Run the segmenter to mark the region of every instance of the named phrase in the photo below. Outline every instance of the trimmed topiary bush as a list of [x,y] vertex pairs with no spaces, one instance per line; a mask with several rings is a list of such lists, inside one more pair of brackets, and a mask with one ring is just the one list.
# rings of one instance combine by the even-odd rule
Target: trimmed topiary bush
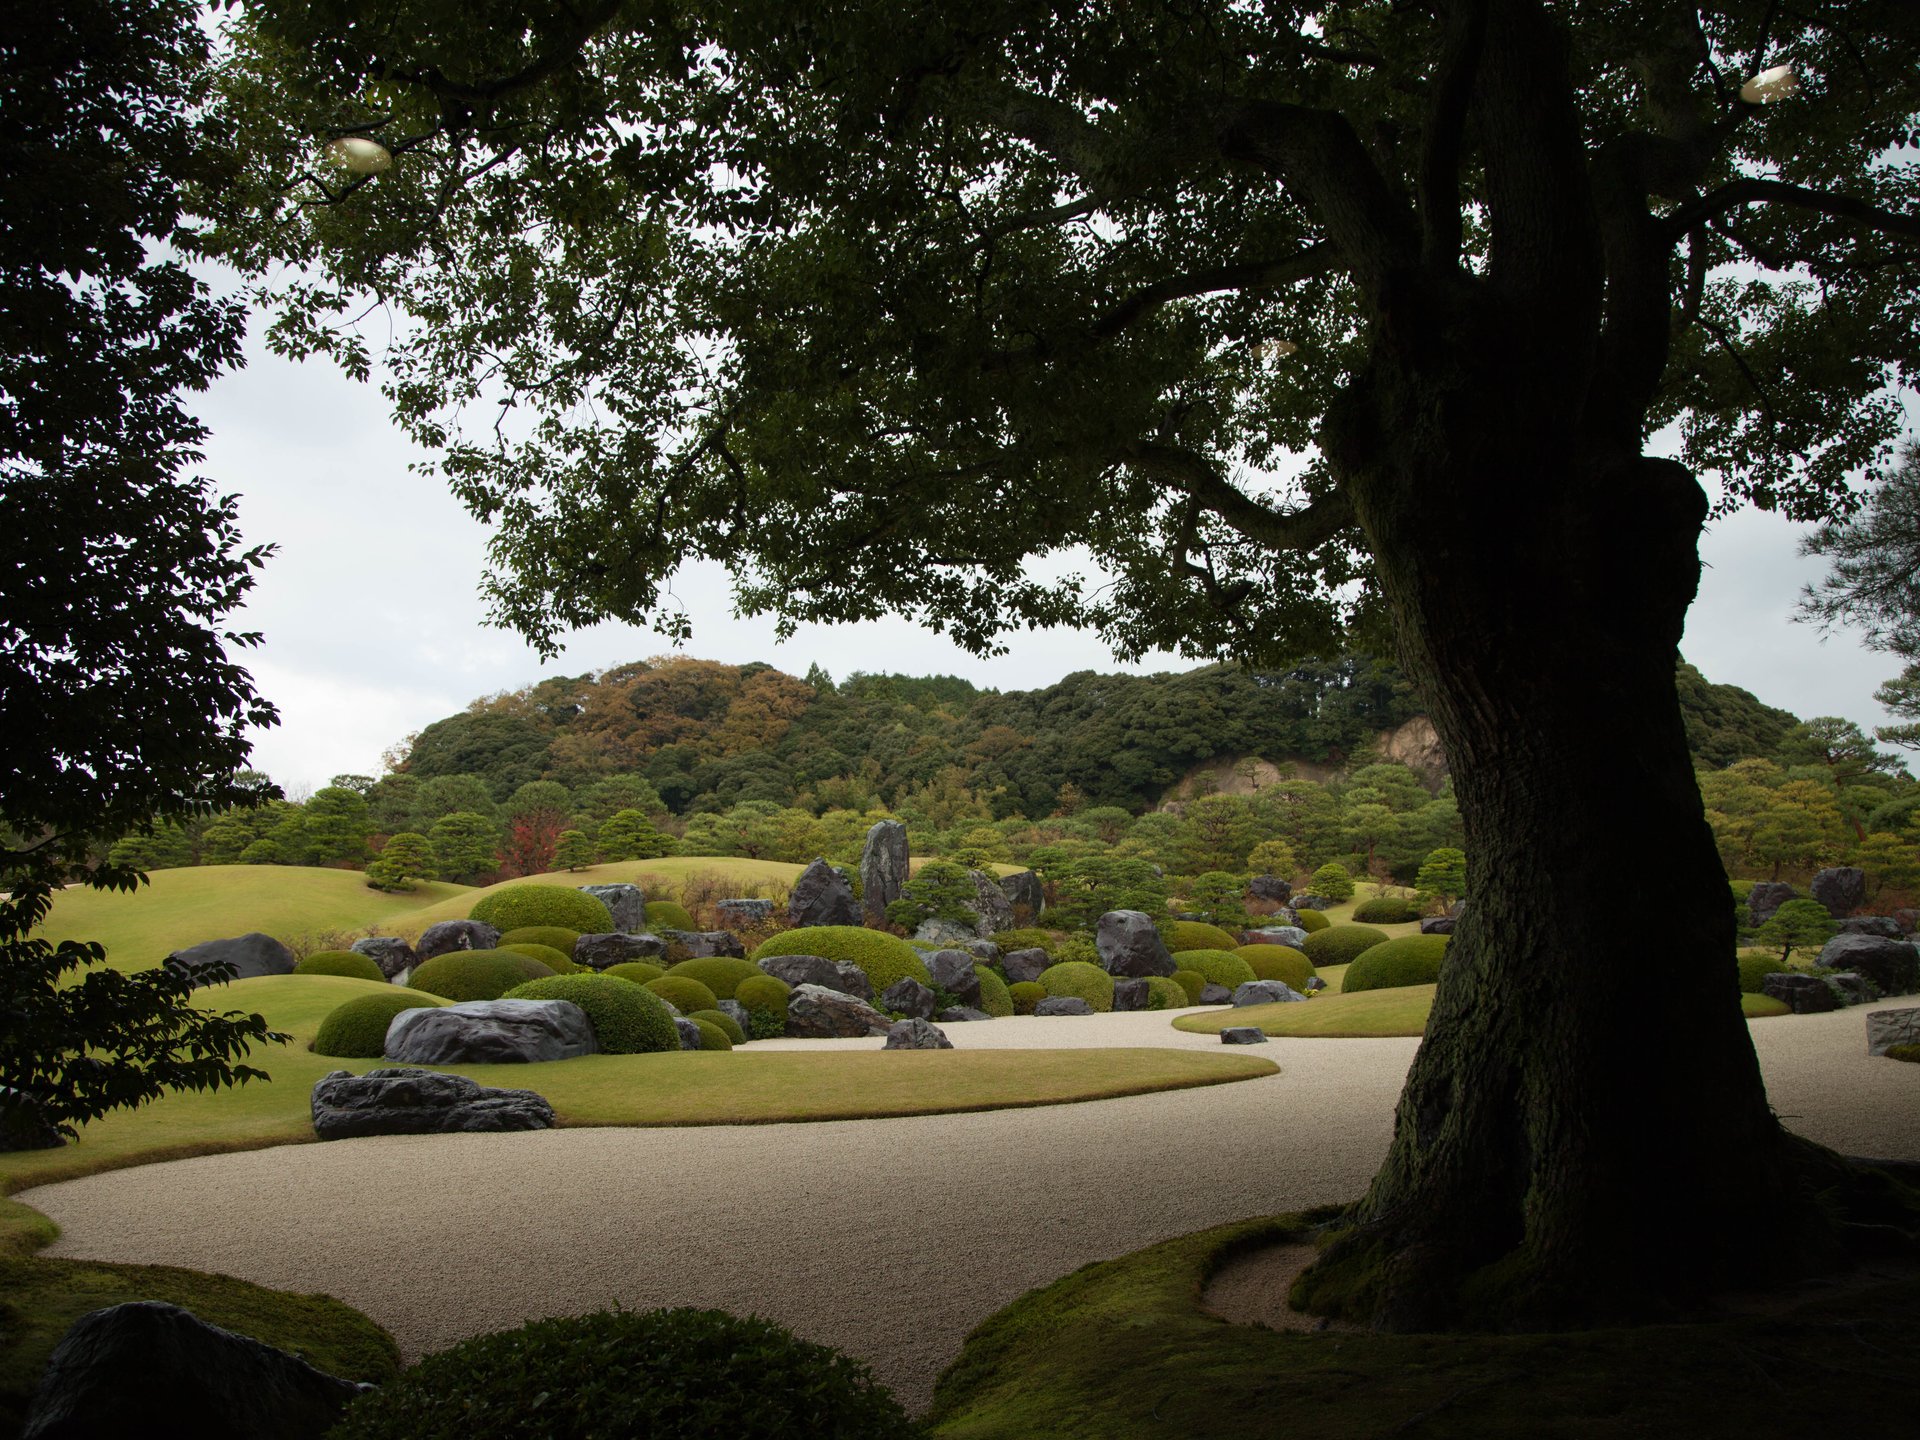
[[296,963],[293,973],[304,975],[329,975],[385,983],[387,978],[376,963],[368,956],[352,951],[322,951],[309,955]]
[[1146,1009],[1154,1011],[1168,1010],[1187,1007],[1191,1002],[1184,988],[1170,977],[1152,976],[1147,978],[1148,999]]
[[728,957],[701,957],[682,961],[671,966],[665,973],[669,976],[679,976],[692,979],[706,986],[718,998],[733,998],[737,987],[741,981],[762,973],[755,965],[743,959]]
[[1303,945],[1304,952],[1316,967],[1349,963],[1370,948],[1388,941],[1389,937],[1382,931],[1366,926],[1348,924],[1334,926],[1309,934]]
[[1215,925],[1193,921],[1172,921],[1165,927],[1164,939],[1169,951],[1176,955],[1183,951],[1213,950],[1230,951],[1239,943],[1238,937]]
[[751,1039],[777,1038],[784,1035],[788,1001],[792,988],[777,977],[763,974],[740,981],[733,998],[749,1012],[748,1032]]
[[780,955],[815,954],[839,963],[853,963],[865,973],[877,995],[901,978],[912,978],[923,984],[932,984],[922,956],[911,944],[884,932],[857,926],[802,927],[777,934],[755,949],[754,961]]
[[545,965],[555,974],[573,973],[578,968],[567,954],[551,946],[529,942],[521,942],[509,945],[503,942],[498,948],[505,951],[528,956]]
[[989,1015],[998,1018],[1011,1017],[1015,1012],[1012,999],[1007,985],[1002,977],[985,964],[975,964],[975,973],[979,977],[981,996],[979,1008]]
[[[686,1018],[691,1019],[700,1032],[701,1042],[698,1048],[703,1051],[730,1051],[733,1047],[732,1039],[723,1027],[700,1015],[691,1015]],[[706,1012],[710,1014],[719,1012]]]
[[1205,977],[1196,971],[1181,969],[1177,969],[1170,978],[1175,984],[1179,985],[1187,997],[1186,1005],[1196,1005],[1200,1003],[1200,996],[1206,983]]
[[581,933],[564,927],[552,926],[524,926],[502,934],[498,943],[500,948],[526,943],[544,945],[560,951],[571,957]]
[[646,922],[649,930],[671,929],[692,931],[697,928],[691,914],[677,902],[666,900],[646,902],[645,909]]
[[611,913],[602,900],[570,887],[533,883],[511,885],[488,894],[474,905],[469,916],[506,932],[528,927],[558,927],[581,933],[608,933],[614,929]]
[[721,1028],[733,1045],[743,1044],[747,1042],[747,1034],[734,1017],[721,1010],[715,1009],[696,1012],[686,1017],[698,1021],[707,1021]]
[[1036,982],[1025,981],[1013,983],[1009,987],[1009,995],[1016,1015],[1031,1015],[1039,1002],[1047,997],[1046,987]]
[[664,967],[649,961],[628,961],[609,966],[601,973],[643,985],[666,974]]
[[802,1434],[841,1440],[907,1440],[921,1432],[863,1364],[824,1346],[801,1340],[771,1321],[685,1308],[635,1312],[617,1310],[542,1320],[466,1340],[426,1357],[387,1383],[358,1396],[329,1435],[331,1440],[572,1440],[576,1437],[636,1436],[652,1440],[787,1440]]
[[718,999],[708,987],[689,977],[670,974],[645,982],[644,988],[671,1004],[684,1015],[689,1015],[695,1011],[715,1008]]
[[1446,949],[1451,937],[1447,935],[1405,935],[1367,948],[1348,968],[1341,985],[1342,993],[1430,984],[1437,982]]
[[1023,927],[996,932],[992,938],[1004,954],[1015,950],[1036,948],[1045,950],[1050,954],[1054,953],[1059,939],[1053,932],[1035,927]]
[[1312,873],[1305,890],[1308,894],[1327,897],[1339,902],[1352,899],[1356,892],[1354,881],[1345,867],[1336,862],[1330,862]]
[[1198,973],[1206,982],[1223,985],[1230,989],[1256,978],[1255,973],[1247,962],[1231,950],[1199,948],[1174,953],[1173,959],[1178,969]]
[[1247,962],[1256,979],[1281,981],[1297,991],[1305,992],[1306,982],[1316,974],[1314,965],[1305,953],[1290,947],[1267,944],[1240,946],[1233,952]]
[[1410,900],[1397,896],[1378,896],[1363,902],[1355,908],[1352,919],[1356,922],[1370,924],[1397,924],[1413,922],[1419,918],[1419,912]]
[[1781,962],[1776,955],[1769,953],[1742,953],[1737,958],[1739,988],[1742,993],[1753,994],[1764,993],[1764,980],[1767,975],[1786,972],[1791,968]]
[[1309,935],[1329,928],[1330,923],[1321,912],[1311,909],[1299,909],[1295,911],[1299,928],[1306,931]]
[[409,1009],[438,1007],[448,1003],[440,998],[396,986],[391,992],[366,994],[345,1002],[328,1013],[321,1023],[312,1047],[315,1053],[330,1057],[367,1059],[380,1058],[384,1053],[384,1039],[393,1016]]
[[666,1006],[644,987],[604,975],[584,971],[528,982],[511,990],[502,998],[571,1001],[587,1014],[601,1051],[614,1054],[657,1053],[680,1049],[679,1033]]
[[1085,1000],[1096,1012],[1111,1012],[1114,990],[1113,977],[1098,966],[1085,961],[1068,961],[1051,966],[1039,976],[1038,982],[1050,997],[1075,997]]
[[412,972],[408,987],[455,1002],[498,999],[511,989],[531,980],[551,977],[554,972],[536,959],[515,952],[498,950],[453,951],[425,961]]

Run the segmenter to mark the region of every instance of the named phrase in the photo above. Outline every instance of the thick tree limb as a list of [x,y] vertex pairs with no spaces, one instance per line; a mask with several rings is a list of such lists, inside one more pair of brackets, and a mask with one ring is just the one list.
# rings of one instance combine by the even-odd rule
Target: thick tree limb
[[517,71],[476,85],[454,80],[435,67],[416,72],[383,66],[383,77],[426,88],[463,119],[503,97],[536,84],[572,64],[589,41],[618,14],[625,0],[601,0],[575,17],[574,23],[561,32],[552,48],[539,59]]
[[1170,277],[1134,292],[1097,319],[1091,332],[1095,339],[1111,338],[1146,313],[1174,300],[1230,290],[1262,289],[1292,283],[1328,273],[1335,268],[1339,257],[1333,246],[1323,241],[1291,255],[1272,260],[1244,262]]
[[1460,154],[1486,27],[1486,0],[1457,0],[1448,10],[1431,90],[1431,101],[1419,159],[1417,205],[1421,225],[1423,260],[1430,266],[1449,266],[1458,261],[1462,243],[1463,222],[1459,196]]
[[1682,205],[1662,219],[1661,226],[1674,240],[1710,219],[1736,207],[1752,203],[1778,203],[1843,219],[1856,220],[1882,233],[1920,237],[1920,217],[1888,211],[1850,196],[1832,194],[1788,182],[1757,178],[1744,178],[1733,181]]
[[1286,513],[1274,511],[1238,490],[1202,455],[1178,445],[1143,442],[1127,448],[1122,457],[1126,463],[1167,482],[1251,540],[1274,549],[1308,550],[1325,543],[1354,522],[1353,511],[1344,493],[1338,491],[1320,498],[1303,509]]

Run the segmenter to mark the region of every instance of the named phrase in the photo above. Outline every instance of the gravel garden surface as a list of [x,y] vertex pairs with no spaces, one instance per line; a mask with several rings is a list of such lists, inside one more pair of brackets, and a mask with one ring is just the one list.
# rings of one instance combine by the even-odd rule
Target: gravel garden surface
[[[831,1123],[664,1129],[573,1128],[528,1133],[363,1139],[194,1158],[99,1174],[19,1194],[63,1228],[49,1255],[195,1267],[281,1288],[334,1294],[386,1325],[410,1359],[470,1335],[550,1314],[691,1303],[762,1315],[863,1358],[916,1411],[971,1328],[1021,1294],[1086,1264],[1219,1223],[1348,1199],[1362,1190],[1389,1143],[1393,1107],[1417,1040],[1277,1039],[1255,1051],[1281,1064],[1279,1075],[1210,1087],[1035,1109]],[[1775,1108],[1790,1128],[1846,1153],[1920,1160],[1920,1067],[1866,1056],[1862,1010],[1756,1021],[1751,1028]],[[1172,1030],[1167,1011],[1082,1017],[1020,1018],[945,1026],[956,1048],[1163,1046],[1219,1050],[1216,1037]],[[879,1041],[769,1041],[753,1049],[879,1049]]]

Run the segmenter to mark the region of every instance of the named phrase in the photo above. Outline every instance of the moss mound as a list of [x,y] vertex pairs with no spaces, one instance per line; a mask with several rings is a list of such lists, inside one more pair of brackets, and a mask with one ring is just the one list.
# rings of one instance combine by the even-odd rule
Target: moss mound
[[1256,979],[1281,981],[1297,991],[1304,993],[1307,981],[1316,973],[1312,962],[1304,952],[1285,946],[1263,944],[1238,947],[1234,953],[1243,959],[1253,971]]
[[718,998],[708,987],[689,977],[669,974],[644,982],[644,988],[675,1007],[683,1015],[689,1015],[698,1010],[709,1010],[715,1008]]
[[1768,975],[1789,970],[1773,953],[1742,953],[1737,958],[1740,992],[1748,994],[1762,994],[1764,978]]
[[754,961],[782,955],[815,954],[839,963],[852,963],[866,974],[876,995],[901,978],[912,978],[923,984],[932,984],[922,956],[912,945],[887,933],[856,926],[803,927],[775,935],[755,950]]
[[731,1050],[734,1044],[724,1028],[707,1019],[696,1016],[689,1016],[700,1032],[700,1044],[698,1048],[704,1051]]
[[1907,1043],[1891,1046],[1885,1053],[1887,1058],[1910,1063],[1920,1062],[1920,1043]]
[[1191,1003],[1185,989],[1169,977],[1152,976],[1147,978],[1147,1010],[1158,1011],[1185,1008]]
[[1255,972],[1246,960],[1229,949],[1201,948],[1177,952],[1173,956],[1177,969],[1199,974],[1205,982],[1222,985],[1230,989],[1256,978]]
[[1369,949],[1388,941],[1389,937],[1379,929],[1358,925],[1337,925],[1309,934],[1302,948],[1316,967],[1351,963]]
[[555,974],[573,973],[579,968],[572,961],[569,954],[547,945],[530,942],[520,942],[509,945],[503,942],[498,949],[530,957],[545,965]]
[[322,951],[309,955],[297,963],[293,973],[304,975],[328,975],[367,980],[385,984],[387,977],[369,956],[350,951]]
[[1300,909],[1295,911],[1299,927],[1310,935],[1329,928],[1330,923],[1320,911],[1309,909]]
[[527,927],[558,927],[581,933],[605,933],[613,931],[613,919],[607,906],[600,899],[570,887],[532,883],[506,886],[483,897],[470,911],[470,918],[484,922],[505,933]]
[[430,959],[414,970],[408,983],[411,988],[455,1002],[496,999],[527,981],[551,977],[555,972],[537,960],[508,950],[453,951]]
[[1015,1013],[1013,1001],[1006,983],[1000,975],[984,964],[977,964],[974,968],[979,979],[981,995],[979,1008],[989,1015],[998,1018],[1010,1017]]
[[628,961],[609,966],[601,973],[643,985],[664,975],[666,971],[662,966],[648,961]]
[[1038,982],[1050,997],[1070,997],[1084,999],[1096,1012],[1110,1012],[1113,1004],[1114,984],[1113,977],[1097,965],[1082,961],[1066,961],[1050,967],[1040,975]]
[[792,987],[777,977],[762,973],[739,983],[733,998],[750,1012],[759,1011],[776,1012],[784,1017]]
[[646,922],[649,930],[672,929],[692,932],[697,928],[691,914],[679,903],[667,900],[659,900],[646,903],[645,910]]
[[582,972],[526,982],[509,991],[505,998],[571,1001],[587,1014],[601,1051],[614,1054],[656,1053],[680,1049],[679,1033],[666,1006],[643,987],[609,976]]
[[669,976],[690,978],[705,986],[718,998],[734,998],[736,987],[744,980],[761,973],[755,965],[743,959],[728,957],[701,957],[682,961],[669,967],[665,973]]
[[405,1010],[438,1007],[449,1002],[436,997],[396,986],[392,992],[363,995],[345,1002],[328,1013],[319,1026],[313,1045],[314,1052],[323,1056],[359,1059],[373,1059],[383,1057],[385,1037],[392,1018]]
[[1170,978],[1172,982],[1178,985],[1187,996],[1186,1005],[1196,1005],[1200,1003],[1200,996],[1206,983],[1205,977],[1196,971],[1178,968]]
[[719,1027],[727,1036],[731,1044],[735,1045],[747,1043],[747,1034],[736,1019],[725,1011],[715,1009],[696,1012],[686,1018],[709,1022]]
[[1352,917],[1354,921],[1369,924],[1397,924],[1413,922],[1419,918],[1419,912],[1412,902],[1403,897],[1393,896],[1379,896],[1363,902],[1356,907]]
[[1016,1015],[1031,1015],[1039,1002],[1047,997],[1046,987],[1034,981],[1014,982],[1009,988],[1009,994]]
[[1239,942],[1239,937],[1217,926],[1197,921],[1173,921],[1165,928],[1164,939],[1170,952],[1176,954],[1190,950],[1212,950],[1231,951]]
[[501,949],[520,944],[537,944],[547,946],[560,951],[570,958],[582,932],[558,926],[524,926],[503,933],[498,944]]
[[1432,984],[1437,982],[1450,935],[1406,935],[1369,947],[1348,967],[1340,987],[1344,995],[1369,990]]

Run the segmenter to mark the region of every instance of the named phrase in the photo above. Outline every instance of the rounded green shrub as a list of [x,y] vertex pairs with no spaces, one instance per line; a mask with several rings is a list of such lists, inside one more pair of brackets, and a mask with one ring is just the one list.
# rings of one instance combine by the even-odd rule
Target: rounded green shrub
[[1192,1003],[1185,989],[1172,978],[1151,975],[1147,980],[1147,1010],[1158,1011],[1184,1008]]
[[614,930],[612,916],[604,902],[580,890],[564,886],[530,883],[506,886],[483,897],[470,911],[470,918],[486,923],[505,933],[525,927],[558,927],[582,933],[607,933]]
[[330,1434],[330,1440],[571,1440],[575,1437],[645,1436],[647,1440],[786,1440],[801,1434],[844,1440],[906,1440],[921,1432],[863,1364],[824,1346],[801,1340],[771,1321],[685,1308],[638,1312],[615,1310],[538,1321],[469,1339],[433,1354],[354,1400]]
[[857,926],[802,927],[777,934],[755,949],[754,961],[782,955],[818,955],[838,963],[853,963],[865,973],[877,995],[901,978],[912,978],[925,985],[932,983],[922,956],[911,944],[884,932]]
[[1178,969],[1198,973],[1206,982],[1222,985],[1230,989],[1255,979],[1255,973],[1247,961],[1229,949],[1197,948],[1175,952],[1173,959]]
[[321,951],[309,955],[296,963],[293,973],[304,975],[325,975],[359,979],[385,983],[387,978],[376,963],[368,956],[353,951]]
[[1361,903],[1355,908],[1352,918],[1355,922],[1378,925],[1408,923],[1419,919],[1419,912],[1412,902],[1401,896],[1377,896]]
[[700,1031],[700,1050],[707,1051],[732,1050],[733,1041],[724,1028],[708,1019],[696,1015],[689,1017]]
[[380,1058],[384,1053],[384,1040],[392,1017],[406,1010],[439,1007],[449,1002],[439,998],[397,986],[391,992],[366,994],[345,1002],[328,1013],[321,1023],[312,1047],[316,1054],[342,1058]]
[[1367,950],[1388,941],[1389,937],[1383,931],[1367,926],[1346,924],[1334,926],[1309,934],[1302,947],[1309,959],[1318,967],[1350,963]]
[[1894,1060],[1912,1063],[1920,1062],[1920,1043],[1904,1043],[1890,1046],[1885,1053],[1886,1057]]
[[694,1011],[715,1008],[718,999],[708,987],[689,977],[670,974],[645,982],[643,987],[675,1007],[683,1015],[689,1015]]
[[723,1010],[714,1009],[695,1012],[686,1018],[709,1022],[719,1027],[727,1036],[731,1044],[737,1045],[747,1043],[746,1032],[735,1018]]
[[1400,936],[1369,947],[1347,968],[1341,987],[1343,993],[1431,984],[1437,982],[1450,935],[1415,935]]
[[1233,952],[1244,959],[1252,970],[1256,979],[1281,981],[1297,991],[1304,993],[1307,981],[1315,975],[1315,967],[1305,953],[1287,946],[1259,944],[1239,947]]
[[1052,931],[1035,927],[1023,927],[996,932],[992,938],[1004,953],[1022,949],[1043,949],[1052,955],[1060,939]]
[[1183,951],[1196,950],[1231,951],[1239,942],[1238,937],[1215,925],[1193,921],[1173,921],[1168,924],[1163,937],[1170,952],[1176,955]]
[[1310,935],[1329,928],[1330,923],[1321,912],[1311,909],[1299,909],[1295,911],[1298,927]]
[[1354,881],[1345,867],[1336,862],[1330,862],[1313,872],[1307,884],[1307,893],[1330,898],[1338,903],[1353,898],[1356,892]]
[[975,964],[975,973],[979,978],[981,994],[979,1008],[987,1014],[996,1018],[1011,1017],[1015,1012],[1013,1002],[1007,985],[1002,977],[985,964]]
[[1183,990],[1187,997],[1186,1004],[1190,1006],[1199,1004],[1201,994],[1206,983],[1205,977],[1198,972],[1192,970],[1178,969],[1169,978]]
[[502,934],[498,944],[501,949],[520,944],[539,944],[558,950],[570,958],[580,937],[580,932],[563,927],[553,926],[523,926]]
[[649,961],[628,961],[609,966],[601,973],[642,985],[659,978],[666,973],[664,967]]
[[649,930],[669,929],[692,931],[697,927],[689,912],[677,902],[666,900],[646,902],[645,909],[646,922]]
[[1068,961],[1051,966],[1039,976],[1038,981],[1050,997],[1074,997],[1086,1000],[1096,1012],[1111,1012],[1114,990],[1113,977],[1098,966],[1085,961]]
[[1015,1015],[1031,1015],[1039,1002],[1047,997],[1047,989],[1036,981],[1013,982],[1008,988]]
[[741,958],[715,956],[689,959],[673,965],[665,972],[669,976],[679,976],[692,979],[706,986],[718,998],[733,998],[737,987],[741,981],[762,973],[755,965]]
[[763,973],[741,981],[736,988],[733,998],[751,1014],[764,1013],[777,1015],[783,1024],[792,987],[777,977]]
[[605,1053],[626,1054],[675,1051],[680,1048],[679,1034],[665,1005],[643,987],[608,976],[584,971],[527,982],[509,991],[503,999],[568,1000],[586,1012],[600,1049]]
[[548,945],[529,942],[518,942],[510,945],[503,943],[497,948],[530,957],[545,965],[555,974],[573,973],[577,968],[568,954]]
[[1749,994],[1764,994],[1764,980],[1767,975],[1785,972],[1790,968],[1781,961],[1776,954],[1761,952],[1741,953],[1737,958],[1740,991]]
[[509,990],[528,981],[553,976],[552,970],[537,960],[515,952],[496,950],[454,951],[426,960],[411,973],[409,987],[456,1002],[499,999]]

